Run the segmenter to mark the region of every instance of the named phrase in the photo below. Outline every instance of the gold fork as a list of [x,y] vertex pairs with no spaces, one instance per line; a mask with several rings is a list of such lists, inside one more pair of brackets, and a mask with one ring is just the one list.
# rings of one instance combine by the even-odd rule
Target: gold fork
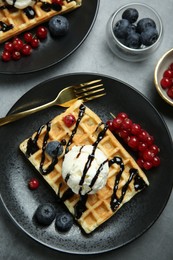
[[64,107],[68,107],[72,104],[78,99],[82,99],[84,103],[85,102],[98,98],[105,95],[105,90],[102,83],[101,84],[101,79],[97,79],[99,80],[95,80],[83,83],[77,85],[73,85],[65,88],[60,91],[55,99],[52,101],[37,107],[33,108],[20,112],[6,116],[7,117],[0,118],[0,126],[10,123],[25,117],[34,113],[50,107],[56,105]]

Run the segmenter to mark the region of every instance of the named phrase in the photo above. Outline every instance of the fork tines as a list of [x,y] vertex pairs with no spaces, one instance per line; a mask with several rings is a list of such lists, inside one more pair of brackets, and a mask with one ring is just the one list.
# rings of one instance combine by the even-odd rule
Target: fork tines
[[83,99],[84,102],[87,101],[97,98],[98,98],[105,95],[105,88],[103,87],[103,83],[99,83],[103,80],[101,79],[97,79],[99,80],[95,80],[80,84],[74,87],[74,90],[76,95],[79,99]]

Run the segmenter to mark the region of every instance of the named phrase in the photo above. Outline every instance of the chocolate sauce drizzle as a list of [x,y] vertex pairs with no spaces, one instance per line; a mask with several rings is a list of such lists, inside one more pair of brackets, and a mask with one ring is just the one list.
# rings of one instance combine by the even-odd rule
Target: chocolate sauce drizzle
[[86,108],[82,103],[79,108],[79,112],[75,127],[72,131],[72,133],[66,146],[65,152],[66,154],[69,150],[69,146],[72,144],[73,138],[76,133],[80,122],[85,113],[85,110]]
[[[127,191],[128,187],[132,180],[134,180],[134,187],[136,191],[144,189],[146,185],[143,179],[139,175],[137,169],[131,168],[129,171],[129,178],[122,188],[121,196],[118,198],[117,194],[119,183],[125,167],[122,158],[117,156],[110,160],[106,160],[101,164],[91,182],[89,187],[92,189],[105,163],[108,162],[110,168],[114,164],[119,165],[120,169],[115,179],[114,186],[111,198],[110,205],[112,211],[116,211],[122,202]],[[46,124],[46,132],[44,136],[43,142],[41,159],[40,166],[40,172],[44,175],[49,174],[53,170],[55,165],[58,161],[57,157],[52,158],[52,162],[50,164],[46,169],[44,168],[45,156],[45,150],[49,136],[49,132],[51,128],[51,121]],[[81,177],[79,184],[82,187],[85,179],[86,174],[89,169],[94,158],[95,152],[97,147],[99,143],[104,137],[109,126],[105,125],[104,124],[104,128],[98,133],[97,139],[94,143],[92,153],[88,157],[88,159],[84,167],[83,175]],[[82,188],[79,191],[80,197],[78,201],[74,207],[74,212],[75,218],[79,219],[86,210],[86,205],[88,194],[82,195]],[[72,144],[73,138],[77,131],[80,122],[85,113],[86,107],[82,104],[79,108],[78,118],[77,118],[75,126],[69,139],[67,143],[64,143],[65,147],[65,153],[68,153],[70,144]],[[39,149],[37,143],[39,137],[41,133],[44,126],[41,126],[37,132],[34,138],[29,138],[27,146],[26,156],[29,157],[33,154]],[[75,195],[73,191],[69,188],[63,193],[61,199],[63,202],[71,198]],[[65,179],[65,182],[68,182],[70,175],[68,173]],[[60,183],[58,194],[56,194],[60,196],[60,190],[62,185]],[[79,156],[82,150],[83,146],[82,146],[77,156]],[[99,131],[97,126],[97,128],[95,132]]]
[[37,144],[38,139],[41,133],[43,128],[44,128],[44,125],[42,125],[38,130],[34,138],[31,137],[31,139],[30,137],[27,143],[27,147],[26,154],[27,158],[28,158],[33,154],[39,150],[39,148]]
[[[94,160],[95,156],[95,152],[98,145],[101,140],[103,139],[108,128],[108,127],[109,126],[105,125],[104,129],[100,132],[95,143],[93,144],[93,148],[92,152],[88,157],[88,159],[85,165],[83,172],[83,174],[79,183],[79,184],[81,187],[79,191],[80,196],[82,191],[82,186],[84,182],[86,175],[91,165],[93,160]],[[100,169],[97,175],[98,177],[98,175],[100,171]]]
[[91,189],[92,191],[92,188],[97,180],[99,175],[103,168],[104,164],[108,162],[108,159],[106,160],[99,166],[98,170],[97,170],[95,175],[91,181],[90,185],[89,186]]
[[57,156],[52,157],[52,161],[47,168],[44,168],[45,156],[45,151],[48,139],[49,139],[49,132],[51,128],[51,122],[49,122],[45,125],[42,125],[37,132],[34,138],[33,139],[31,138],[29,139],[27,145],[26,156],[29,157],[33,154],[39,150],[39,148],[37,144],[38,139],[44,127],[46,127],[46,132],[43,140],[42,151],[40,166],[39,168],[42,175],[46,175],[53,171],[55,165],[57,164],[58,160]]
[[[37,0],[33,0],[35,3],[40,2],[42,3],[40,7],[43,11],[48,12],[50,12],[52,10],[59,12],[62,10],[62,6],[59,4],[51,3],[45,2],[47,1]],[[28,19],[32,19],[35,18],[36,14],[36,13],[33,7],[31,6],[29,6],[25,8],[24,7],[23,11],[28,18]],[[0,31],[6,32],[7,31],[13,29],[14,26],[11,24],[6,24],[5,22],[1,21],[0,22]],[[5,9],[10,10],[14,9],[15,11],[15,6],[16,0],[13,0],[13,4],[12,5],[4,4],[0,6],[0,11]]]
[[48,139],[49,139],[49,132],[51,128],[51,122],[49,122],[46,124],[47,130],[43,140],[42,153],[40,165],[40,171],[43,175],[47,175],[48,174],[53,170],[56,163],[58,162],[58,158],[55,156],[52,157],[52,161],[48,167],[46,168],[44,168],[45,156],[45,151]]

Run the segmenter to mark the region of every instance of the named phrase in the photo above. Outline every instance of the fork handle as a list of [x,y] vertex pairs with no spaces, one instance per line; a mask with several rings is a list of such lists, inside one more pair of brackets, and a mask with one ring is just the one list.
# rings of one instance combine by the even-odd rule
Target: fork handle
[[52,101],[48,103],[37,107],[33,108],[20,112],[6,116],[7,117],[0,118],[0,126],[2,126],[9,123],[16,121],[32,114],[38,112],[54,105],[55,103],[56,102]]

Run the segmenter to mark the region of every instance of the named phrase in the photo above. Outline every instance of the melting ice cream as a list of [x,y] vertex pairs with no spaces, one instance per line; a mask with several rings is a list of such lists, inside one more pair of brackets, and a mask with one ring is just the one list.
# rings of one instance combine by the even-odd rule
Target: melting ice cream
[[65,156],[62,167],[62,175],[67,184],[72,190],[74,193],[82,195],[95,193],[104,187],[107,181],[108,174],[109,170],[108,159],[100,149],[96,148],[91,145],[87,145],[83,146],[74,146]]

